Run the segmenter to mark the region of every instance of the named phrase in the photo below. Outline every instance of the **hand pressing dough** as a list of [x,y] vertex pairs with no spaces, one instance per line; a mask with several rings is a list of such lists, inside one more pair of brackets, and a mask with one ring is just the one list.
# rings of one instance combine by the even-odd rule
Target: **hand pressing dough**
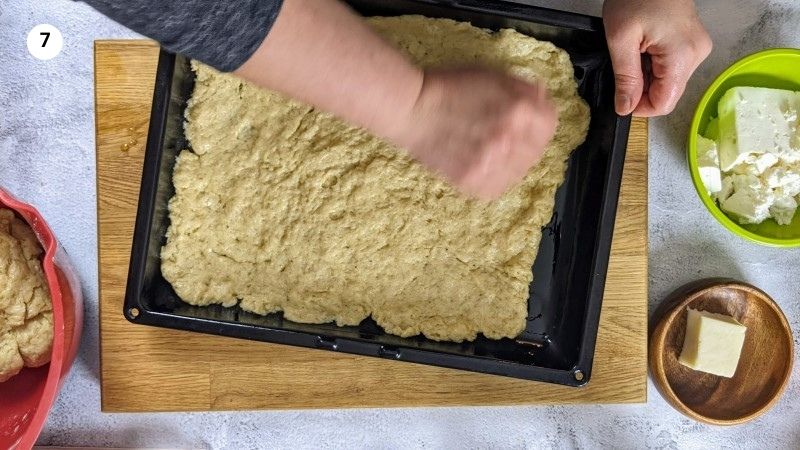
[[52,307],[49,291],[41,264],[42,249],[35,235],[28,225],[16,217],[11,210],[0,208],[0,383],[15,375],[24,367],[37,367],[49,363],[53,336]]
[[403,337],[421,334],[436,340],[473,340],[479,332],[493,339],[517,336],[526,326],[528,290],[542,229],[552,216],[555,191],[563,181],[568,154],[586,138],[590,110],[579,96],[567,52],[509,29],[494,33],[452,20],[407,16],[369,19],[373,28],[423,66],[482,64],[545,83],[557,106],[560,119],[556,135],[541,161],[519,186],[491,204],[467,199],[394,146],[313,108],[195,63],[196,84],[186,115],[186,135],[193,149],[180,152],[174,171],[175,194],[169,204],[171,223],[162,252],[162,273],[183,300],[194,305],[223,304],[259,314],[283,311],[286,318],[299,322],[356,325],[370,315],[388,332]]

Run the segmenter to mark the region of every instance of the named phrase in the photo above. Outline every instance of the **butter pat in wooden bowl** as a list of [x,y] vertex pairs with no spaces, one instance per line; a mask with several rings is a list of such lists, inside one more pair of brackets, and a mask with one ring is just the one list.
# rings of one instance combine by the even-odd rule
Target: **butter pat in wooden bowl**
[[[692,283],[681,288],[668,297],[655,313],[649,348],[649,362],[652,379],[663,396],[676,409],[695,420],[716,425],[733,425],[746,422],[766,412],[777,402],[787,386],[793,363],[793,339],[790,327],[780,308],[767,294],[751,285],[728,279],[709,279]],[[729,316],[748,328],[734,376],[727,378],[691,369],[679,363],[686,330],[688,309],[703,311]]]

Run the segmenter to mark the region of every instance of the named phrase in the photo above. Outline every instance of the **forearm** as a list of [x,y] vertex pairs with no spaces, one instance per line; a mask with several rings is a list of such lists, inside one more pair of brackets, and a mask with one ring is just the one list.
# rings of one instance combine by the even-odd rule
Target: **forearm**
[[337,0],[240,0],[234,1],[200,0],[165,1],[153,0],[82,0],[117,21],[160,42],[164,48],[202,62],[224,72],[233,72],[257,85],[280,92],[338,116],[355,125],[361,126],[407,150],[409,154],[431,170],[440,174],[464,192],[482,198],[494,198],[521,179],[542,154],[556,127],[556,113],[543,88],[491,70],[472,68],[423,72],[370,29],[365,21]]
[[282,0],[238,0],[234,1],[198,0],[165,1],[161,0],[82,0],[107,16],[135,31],[158,41],[169,51],[182,54],[210,65],[222,71],[232,71],[242,65],[262,43],[280,10]]
[[334,114],[353,124],[361,126],[390,139],[397,139],[421,89],[423,77],[422,71],[372,31],[361,18],[337,0],[285,0],[282,9],[268,36],[248,61],[234,73],[258,85],[278,91]]

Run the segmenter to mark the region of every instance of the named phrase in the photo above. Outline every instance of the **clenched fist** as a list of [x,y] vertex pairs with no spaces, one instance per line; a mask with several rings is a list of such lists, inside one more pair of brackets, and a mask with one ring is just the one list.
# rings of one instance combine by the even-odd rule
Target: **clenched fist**
[[429,71],[425,73],[420,93],[400,133],[393,140],[408,150],[415,159],[443,176],[457,188],[468,195],[486,200],[495,199],[510,187],[521,181],[532,165],[537,163],[555,132],[557,121],[556,111],[544,87],[538,84],[532,84],[502,73],[480,68],[466,68]]

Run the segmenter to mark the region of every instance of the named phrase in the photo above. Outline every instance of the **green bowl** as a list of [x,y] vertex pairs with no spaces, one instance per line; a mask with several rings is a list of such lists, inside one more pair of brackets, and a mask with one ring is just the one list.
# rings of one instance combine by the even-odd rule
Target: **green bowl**
[[800,49],[771,49],[756,53],[739,60],[722,73],[711,85],[705,93],[695,111],[688,139],[688,163],[695,187],[703,203],[713,216],[726,228],[737,235],[761,244],[777,247],[800,247],[800,213],[796,214],[790,225],[779,225],[771,218],[757,225],[741,225],[723,212],[707,192],[699,174],[697,162],[697,134],[705,135],[706,129],[711,119],[717,116],[717,105],[721,97],[728,89],[739,86],[764,87],[800,91]]

